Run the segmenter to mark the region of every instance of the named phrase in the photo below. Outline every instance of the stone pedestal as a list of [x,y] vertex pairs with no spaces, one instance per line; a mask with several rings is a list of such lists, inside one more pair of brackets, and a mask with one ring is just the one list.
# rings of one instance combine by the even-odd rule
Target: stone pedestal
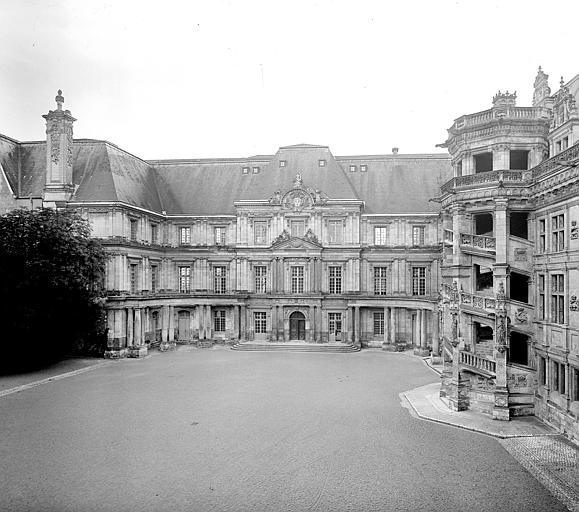
[[174,350],[176,349],[176,343],[173,341],[162,341],[159,346],[159,350],[163,352],[165,351]]
[[135,346],[128,348],[127,353],[127,357],[134,358],[140,358],[144,357],[148,355],[148,349],[146,345],[142,345],[140,346]]
[[107,359],[118,359],[122,358],[127,357],[128,349],[126,348],[110,348],[105,351],[104,356]]
[[496,388],[495,391],[494,396],[493,419],[503,421],[510,421],[510,416],[508,402],[508,392],[507,388]]
[[454,376],[451,382],[448,396],[449,403],[449,407],[451,410],[456,412],[468,410],[469,401],[468,398],[468,380],[463,377],[460,372],[457,380]]

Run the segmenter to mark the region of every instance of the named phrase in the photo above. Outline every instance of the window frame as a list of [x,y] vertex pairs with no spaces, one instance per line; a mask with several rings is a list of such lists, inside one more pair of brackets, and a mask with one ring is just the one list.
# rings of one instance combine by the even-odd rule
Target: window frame
[[383,296],[388,294],[388,288],[387,290],[388,282],[388,267],[384,266],[375,266],[373,269],[374,291],[374,295]]
[[[305,235],[306,229],[306,220],[304,219],[292,219],[289,221],[290,227],[290,235],[293,237],[301,238]],[[300,232],[300,234],[298,234],[298,230],[294,228],[298,227],[296,226],[300,226],[303,228]]]
[[216,246],[223,246],[227,245],[227,227],[225,226],[214,226],[214,242]]
[[416,247],[425,245],[426,237],[426,232],[425,225],[412,225],[412,246]]
[[182,246],[187,246],[191,245],[191,227],[189,226],[180,226],[179,229],[179,245]]
[[189,265],[185,266],[178,266],[178,277],[179,293],[191,293],[191,268]]
[[130,233],[129,237],[131,241],[137,241],[138,233],[138,219],[134,218],[129,218],[130,228]]
[[151,223],[151,244],[154,245],[158,245],[159,243],[159,224],[155,223]]
[[388,226],[374,226],[374,246],[383,246],[387,245],[388,231]]
[[330,219],[328,222],[328,240],[329,244],[337,244],[335,245],[343,244],[344,234],[344,225],[343,220]]
[[290,265],[290,292],[293,294],[303,294],[305,287],[305,267],[302,265]]
[[227,265],[212,265],[213,285],[213,290],[215,294],[227,294]]
[[546,218],[538,219],[538,224],[537,228],[538,236],[538,245],[537,249],[539,253],[543,253],[547,252],[546,224],[547,220]]
[[[253,226],[254,241],[254,245],[267,245],[268,241],[268,225],[267,221],[260,220],[258,221],[254,221]],[[259,232],[262,231],[262,233]]]
[[267,265],[253,265],[254,273],[254,279],[255,293],[263,294],[267,293]]
[[427,295],[426,276],[426,266],[412,266],[412,296],[423,296]]
[[138,293],[138,284],[139,274],[138,263],[129,263],[129,279],[130,293],[134,295]]
[[328,312],[328,334],[333,334],[342,333],[342,312]]
[[154,264],[150,266],[151,278],[151,293],[157,293],[158,291],[158,287],[159,283],[158,280],[159,276],[159,272],[158,270],[159,266],[156,264]]
[[267,334],[267,313],[263,311],[254,311],[254,334]]
[[376,336],[381,335],[383,336],[385,332],[385,320],[384,311],[374,311],[373,314],[373,334]]
[[221,308],[213,309],[213,328],[214,332],[226,332],[226,310]]
[[550,273],[550,298],[551,302],[550,315],[550,321],[555,324],[564,325],[566,320],[565,301],[565,273]]
[[560,252],[565,251],[566,244],[565,235],[565,213],[559,213],[551,216],[551,252]]
[[342,294],[342,265],[328,265],[328,292],[331,294]]

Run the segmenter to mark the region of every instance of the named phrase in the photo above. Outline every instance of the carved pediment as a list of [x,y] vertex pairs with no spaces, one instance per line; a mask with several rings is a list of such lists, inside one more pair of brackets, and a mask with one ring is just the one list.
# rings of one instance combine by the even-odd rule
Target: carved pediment
[[318,240],[317,236],[310,230],[307,231],[303,237],[293,237],[285,230],[273,241],[272,247],[279,249],[287,248],[288,249],[308,249],[321,248],[322,246]]
[[278,189],[269,200],[269,203],[273,205],[279,205],[288,210],[299,211],[306,210],[315,205],[322,205],[327,202],[328,196],[319,190],[304,185],[300,174],[298,173],[293,183],[293,187],[284,193]]

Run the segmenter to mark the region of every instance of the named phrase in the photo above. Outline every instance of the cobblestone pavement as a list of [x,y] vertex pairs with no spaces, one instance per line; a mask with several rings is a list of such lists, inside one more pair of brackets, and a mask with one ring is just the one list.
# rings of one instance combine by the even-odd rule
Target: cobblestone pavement
[[505,439],[499,441],[509,453],[557,498],[567,506],[572,512],[579,512],[579,449],[562,436],[537,436],[535,437],[524,437]]

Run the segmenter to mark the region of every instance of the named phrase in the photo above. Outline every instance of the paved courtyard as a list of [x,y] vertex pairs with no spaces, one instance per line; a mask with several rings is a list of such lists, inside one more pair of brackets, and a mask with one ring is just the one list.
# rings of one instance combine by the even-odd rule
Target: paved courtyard
[[0,398],[0,510],[19,511],[308,511],[440,511],[561,511],[567,509],[527,472],[495,438],[417,419],[400,405],[400,392],[436,381],[436,377],[417,357],[371,350],[350,354],[270,353],[236,352],[221,348],[202,350],[188,348],[144,359],[116,362]]

